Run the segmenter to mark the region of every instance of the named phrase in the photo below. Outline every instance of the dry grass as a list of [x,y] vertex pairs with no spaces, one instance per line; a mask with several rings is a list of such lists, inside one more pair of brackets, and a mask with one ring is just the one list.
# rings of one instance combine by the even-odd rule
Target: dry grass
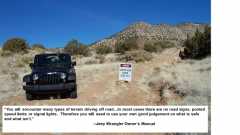
[[45,51],[45,49],[36,47],[34,48],[33,48],[30,50],[40,53],[44,53]]
[[98,64],[98,61],[96,60],[89,60],[84,63],[88,65],[93,64]]
[[105,56],[103,55],[96,55],[95,57],[99,62],[101,64],[105,62]]
[[211,84],[210,86],[211,78],[210,74],[211,70],[211,62],[210,58],[206,58],[206,59],[199,61],[190,60],[174,65],[164,65],[160,67],[156,67],[154,68],[152,73],[148,78],[148,84],[151,89],[156,90],[163,91],[162,93],[166,92],[170,92],[177,95],[182,99],[181,102],[175,102],[176,97],[168,100],[168,104],[195,105],[208,105],[210,101],[210,94]]
[[34,57],[25,56],[18,58],[16,61],[16,65],[14,66],[19,67],[23,67],[28,66],[32,61],[33,63],[33,58]]
[[152,57],[151,53],[145,51],[139,50],[135,51],[131,51],[127,52],[124,54],[118,56],[118,60],[124,62],[133,61],[139,63],[137,62],[142,62],[149,61],[153,58]]
[[134,51],[126,52],[125,54],[111,53],[103,55],[97,54],[93,52],[92,51],[92,55],[87,57],[74,56],[75,59],[77,63],[77,65],[87,65],[100,64],[109,63],[124,62],[128,62],[130,61],[139,63],[138,62],[152,61],[151,60],[153,57],[151,53],[145,51],[141,51],[137,50],[139,51]]
[[11,57],[8,57],[0,56],[0,66],[1,64],[0,71],[0,82],[2,82],[1,84],[0,93],[4,93],[0,95],[0,99],[6,98],[10,96],[16,95],[23,94],[22,85],[22,79],[25,74],[30,73],[31,70],[29,66],[28,66],[30,62],[32,62],[34,55],[38,54],[39,53],[38,51],[30,50],[29,51],[29,52],[25,54],[11,54]]
[[15,72],[11,72],[13,73],[10,73],[10,75],[12,79],[12,80],[16,80],[19,79],[19,75]]
[[118,56],[116,54],[112,53],[110,54],[103,55],[95,54],[91,55],[93,56],[86,57],[82,57],[76,56],[75,58],[77,62],[78,65],[83,65],[87,64],[85,65],[100,64],[109,63],[113,63],[118,61],[117,58]]
[[8,57],[12,55],[13,53],[9,51],[3,51],[1,49],[0,53],[0,56],[4,57]]

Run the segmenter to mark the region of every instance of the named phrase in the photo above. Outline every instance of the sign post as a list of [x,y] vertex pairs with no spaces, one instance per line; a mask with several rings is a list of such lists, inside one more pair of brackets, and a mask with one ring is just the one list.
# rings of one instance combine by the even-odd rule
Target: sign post
[[132,80],[132,64],[130,63],[121,63],[119,66],[119,80],[126,81],[128,82]]

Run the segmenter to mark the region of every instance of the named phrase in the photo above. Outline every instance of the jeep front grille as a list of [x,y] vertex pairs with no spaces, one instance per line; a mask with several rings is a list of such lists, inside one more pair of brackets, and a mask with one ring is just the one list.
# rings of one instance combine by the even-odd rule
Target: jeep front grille
[[59,74],[45,74],[41,76],[40,77],[38,81],[38,84],[43,84],[41,85],[48,84],[58,84],[62,82],[62,79],[61,79]]

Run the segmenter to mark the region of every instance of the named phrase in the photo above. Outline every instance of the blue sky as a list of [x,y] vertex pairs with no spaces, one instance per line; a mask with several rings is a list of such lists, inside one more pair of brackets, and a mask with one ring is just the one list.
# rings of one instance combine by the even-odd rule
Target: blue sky
[[210,0],[0,0],[0,42],[1,46],[7,39],[14,37],[21,37],[27,40],[28,44],[41,43],[48,47],[63,47],[70,39],[76,39],[86,44],[89,44],[95,41],[109,36],[121,30],[130,24],[139,21],[144,21],[153,24],[165,23],[174,24],[185,22],[210,23],[211,22],[210,7]]

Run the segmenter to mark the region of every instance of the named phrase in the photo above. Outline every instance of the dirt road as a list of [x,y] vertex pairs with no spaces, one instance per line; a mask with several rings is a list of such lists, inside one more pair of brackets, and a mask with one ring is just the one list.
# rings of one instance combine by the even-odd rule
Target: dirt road
[[0,101],[0,105],[62,105],[155,105],[159,101],[159,97],[156,93],[151,91],[144,83],[144,76],[151,74],[151,73],[155,66],[160,66],[161,64],[174,62],[174,57],[173,53],[176,53],[176,50],[169,50],[161,55],[165,57],[154,57],[153,61],[142,63],[133,63],[133,81],[128,83],[124,82],[118,81],[118,63],[114,63],[96,64],[88,65],[76,66],[77,79],[78,91],[78,98],[76,99],[62,98],[64,99],[45,99],[29,101],[25,99],[24,91],[22,91],[20,95],[12,96],[4,100]]

